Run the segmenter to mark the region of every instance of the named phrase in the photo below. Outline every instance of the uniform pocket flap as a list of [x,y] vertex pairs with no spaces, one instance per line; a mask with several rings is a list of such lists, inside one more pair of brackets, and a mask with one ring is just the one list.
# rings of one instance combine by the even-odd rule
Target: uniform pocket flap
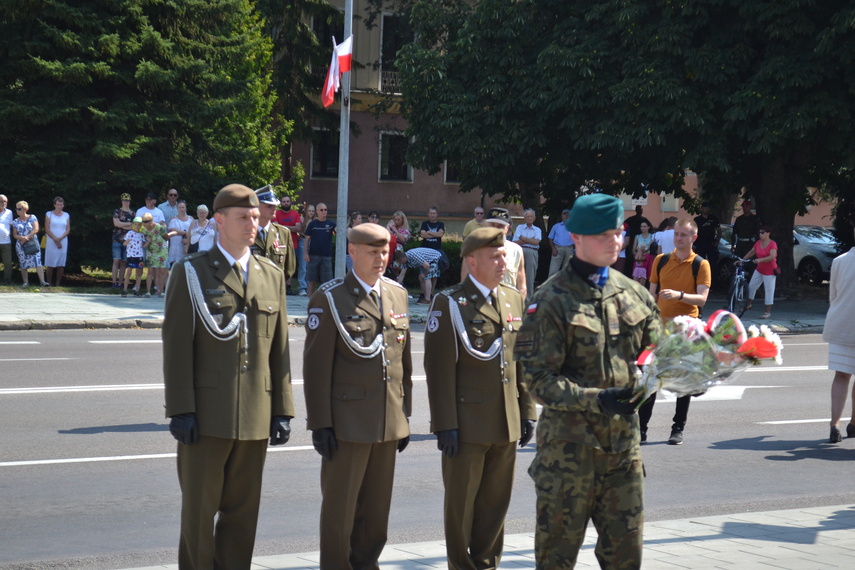
[[585,312],[577,312],[572,314],[569,325],[583,328],[595,333],[598,333],[602,331],[602,323],[595,313],[589,314]]
[[623,309],[620,317],[627,325],[634,326],[650,316],[652,311],[646,306],[640,303]]
[[333,388],[333,399],[345,401],[346,400],[363,400],[365,397],[365,387],[354,385],[340,385]]
[[269,314],[274,314],[279,312],[279,302],[275,300],[261,299],[256,299],[256,307],[259,312]]

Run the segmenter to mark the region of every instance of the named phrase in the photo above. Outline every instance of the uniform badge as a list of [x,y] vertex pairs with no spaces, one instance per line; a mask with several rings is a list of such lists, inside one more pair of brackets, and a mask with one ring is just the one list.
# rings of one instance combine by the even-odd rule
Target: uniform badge
[[461,296],[462,297],[459,297],[457,301],[459,305],[464,306],[466,306],[468,303],[467,299],[465,297]]
[[520,321],[523,319],[520,317],[514,317],[512,313],[508,313],[507,320],[508,323]]
[[439,322],[437,316],[433,316],[429,318],[426,329],[428,332],[433,333],[437,331],[439,327]]
[[280,249],[280,245],[278,239],[278,237],[277,236],[274,240],[273,244],[274,250],[278,253]]
[[400,332],[396,335],[396,339],[399,344],[404,344],[406,338],[406,334],[402,332]]
[[534,314],[537,310],[538,304],[536,303],[532,303],[527,309],[527,314]]
[[320,323],[320,318],[315,314],[313,314],[308,317],[307,325],[310,330],[315,330],[319,327]]
[[482,348],[484,345],[484,339],[481,337],[476,337],[474,341],[475,346],[478,348]]

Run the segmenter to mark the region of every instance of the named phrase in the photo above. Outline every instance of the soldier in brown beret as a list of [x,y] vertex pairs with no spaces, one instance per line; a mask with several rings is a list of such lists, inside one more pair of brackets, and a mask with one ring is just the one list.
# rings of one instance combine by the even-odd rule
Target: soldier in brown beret
[[390,233],[378,224],[362,224],[347,230],[348,250],[353,262],[353,270],[342,279],[335,279],[324,284],[310,299],[304,353],[304,386],[308,423],[314,447],[322,457],[321,473],[320,568],[329,570],[375,569],[386,541],[396,455],[408,445],[412,395],[410,338],[407,291],[395,281],[382,277],[388,261]]
[[515,465],[516,445],[525,446],[534,434],[535,406],[522,382],[522,375],[512,357],[516,334],[522,322],[523,300],[517,289],[502,282],[506,268],[504,230],[497,228],[481,228],[473,231],[464,241],[461,252],[470,272],[464,281],[438,294],[430,307],[426,331],[424,364],[427,376],[432,430],[437,436],[439,449],[443,452],[442,468],[445,490],[444,513],[448,568],[469,570],[498,568],[503,546],[504,521],[510,501]]
[[291,384],[284,274],[268,258],[252,255],[249,248],[255,239],[259,214],[256,193],[242,185],[228,185],[218,192],[213,205],[220,236],[214,248],[188,256],[174,265],[169,284],[162,332],[166,410],[172,434],[178,442],[178,475],[182,492],[181,531],[178,560],[180,569],[249,568],[254,545],[267,443],[278,445],[286,443],[290,435],[289,420],[295,415]]

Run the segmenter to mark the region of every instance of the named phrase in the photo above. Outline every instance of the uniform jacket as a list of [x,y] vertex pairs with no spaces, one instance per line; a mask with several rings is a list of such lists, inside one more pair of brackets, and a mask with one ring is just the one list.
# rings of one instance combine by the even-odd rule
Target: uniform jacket
[[[323,285],[310,299],[307,323],[307,336],[304,349],[304,387],[309,429],[333,428],[338,440],[360,443],[372,443],[399,440],[409,435],[408,418],[411,414],[412,396],[412,370],[407,291],[394,281],[381,277],[381,313],[353,274],[349,273],[344,279],[335,279]],[[381,333],[383,351],[368,359],[357,352],[370,346]],[[342,331],[336,322],[337,315]]]
[[[431,432],[459,429],[459,441],[486,444],[505,443],[519,439],[521,419],[536,419],[535,405],[522,381],[519,364],[513,361],[513,349],[517,333],[522,323],[523,302],[518,290],[502,283],[497,287],[500,312],[484,298],[468,275],[462,283],[445,290],[436,296],[431,306],[426,330],[424,363],[427,377],[431,415]],[[483,360],[472,353],[486,353],[499,337],[502,341],[501,349],[491,359]],[[458,310],[464,326],[462,332],[452,325],[452,306]]]
[[[166,410],[166,417],[192,412],[197,416],[200,435],[229,439],[256,440],[269,438],[271,416],[295,416],[291,382],[284,276],[268,259],[250,256],[246,289],[217,246],[190,256],[173,265],[168,284],[162,332]],[[223,328],[238,311],[247,314],[248,348],[243,352],[244,335],[225,341],[212,336],[193,307],[186,279],[186,265],[192,265],[198,275],[205,306]]]
[[252,248],[255,254],[268,258],[284,272],[286,281],[294,275],[297,267],[296,255],[290,230],[272,221],[269,225],[269,230],[264,240],[261,237],[261,227],[257,234],[255,242]]
[[526,381],[533,395],[543,406],[538,429],[538,442],[557,440],[579,443],[609,452],[626,451],[639,443],[638,416],[605,415],[599,408],[597,397],[601,388],[635,386],[634,362],[643,349],[657,341],[661,325],[658,309],[650,293],[637,283],[616,271],[610,271],[602,291],[591,285],[570,266],[566,266],[541,286],[532,299],[516,343],[515,356],[522,361]]

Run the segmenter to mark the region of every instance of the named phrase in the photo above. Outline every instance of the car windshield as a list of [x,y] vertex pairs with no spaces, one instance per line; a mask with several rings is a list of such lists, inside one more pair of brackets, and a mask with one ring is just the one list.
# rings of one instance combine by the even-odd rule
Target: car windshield
[[795,226],[794,230],[799,236],[812,243],[832,245],[836,245],[836,241],[832,232],[827,228],[816,226]]

